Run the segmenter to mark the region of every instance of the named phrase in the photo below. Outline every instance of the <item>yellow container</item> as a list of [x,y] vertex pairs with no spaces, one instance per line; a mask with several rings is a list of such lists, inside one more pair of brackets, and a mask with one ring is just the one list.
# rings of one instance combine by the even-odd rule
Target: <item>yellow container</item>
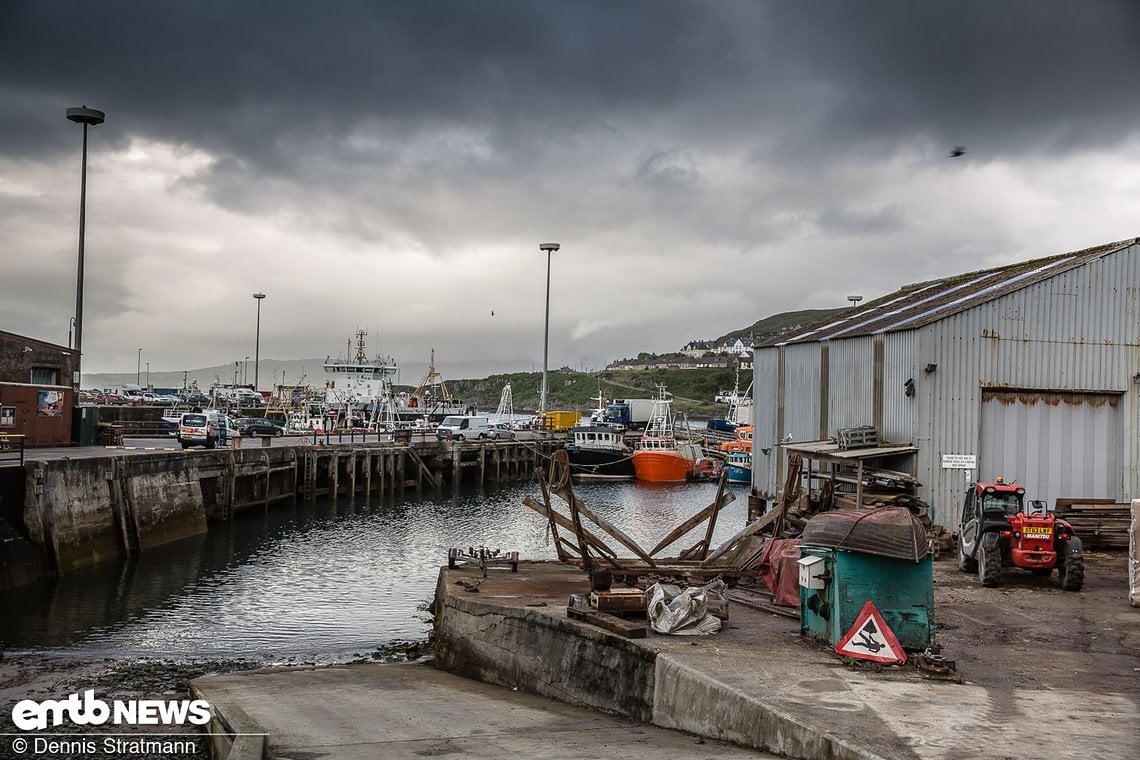
[[547,411],[544,418],[540,415],[538,422],[539,429],[556,432],[563,432],[569,430],[577,425],[581,417],[581,413],[574,411]]

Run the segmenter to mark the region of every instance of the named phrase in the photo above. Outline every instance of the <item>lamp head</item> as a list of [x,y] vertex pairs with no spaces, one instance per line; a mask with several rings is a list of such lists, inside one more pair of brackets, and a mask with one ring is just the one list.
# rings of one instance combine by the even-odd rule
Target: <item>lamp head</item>
[[66,109],[66,115],[68,119],[76,123],[88,125],[95,125],[103,123],[105,119],[105,113],[96,109],[91,109],[83,106],[81,107],[72,107]]
[[260,300],[265,298],[266,297],[264,293],[259,292],[257,293],[252,294],[254,298]]
[[539,245],[540,250],[548,253],[560,250],[560,245],[557,243],[543,243]]

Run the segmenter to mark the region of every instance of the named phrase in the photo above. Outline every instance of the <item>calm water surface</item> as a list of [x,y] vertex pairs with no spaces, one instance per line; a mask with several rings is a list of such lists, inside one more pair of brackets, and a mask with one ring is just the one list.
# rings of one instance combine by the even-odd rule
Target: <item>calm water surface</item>
[[[553,559],[555,554],[544,519],[521,504],[525,495],[542,498],[537,483],[463,490],[435,497],[377,497],[311,505],[279,506],[263,514],[246,514],[230,525],[212,525],[209,534],[153,550],[130,561],[112,562],[10,592],[0,591],[0,649],[81,657],[248,658],[270,662],[300,659],[324,662],[344,661],[400,639],[425,639],[431,623],[422,608],[431,601],[440,566],[446,564],[448,548],[475,546],[518,552],[524,559]],[[647,551],[676,524],[713,501],[715,484],[606,483],[576,486],[578,497],[637,540]],[[721,513],[714,546],[742,528],[746,513],[746,490],[739,490],[736,501]],[[671,554],[698,541],[699,531],[663,553]]]

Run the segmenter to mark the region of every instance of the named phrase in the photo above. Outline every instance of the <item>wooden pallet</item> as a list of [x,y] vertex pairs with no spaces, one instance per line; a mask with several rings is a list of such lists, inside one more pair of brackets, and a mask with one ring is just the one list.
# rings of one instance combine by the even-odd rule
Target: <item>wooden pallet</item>
[[860,426],[860,427],[837,430],[838,444],[840,449],[850,449],[874,447],[879,445],[878,429],[872,426]]

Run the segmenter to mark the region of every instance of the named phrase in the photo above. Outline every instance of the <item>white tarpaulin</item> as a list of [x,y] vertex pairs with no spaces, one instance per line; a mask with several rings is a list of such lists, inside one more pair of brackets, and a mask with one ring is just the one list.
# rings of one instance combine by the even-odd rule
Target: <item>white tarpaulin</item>
[[725,584],[719,578],[703,586],[683,589],[676,585],[656,583],[646,588],[647,615],[652,628],[656,633],[682,635],[706,635],[716,633],[721,627],[720,619],[708,612],[709,594],[723,595]]
[[1131,504],[1131,520],[1129,530],[1129,564],[1128,575],[1130,604],[1134,607],[1140,607],[1140,499],[1134,499]]

